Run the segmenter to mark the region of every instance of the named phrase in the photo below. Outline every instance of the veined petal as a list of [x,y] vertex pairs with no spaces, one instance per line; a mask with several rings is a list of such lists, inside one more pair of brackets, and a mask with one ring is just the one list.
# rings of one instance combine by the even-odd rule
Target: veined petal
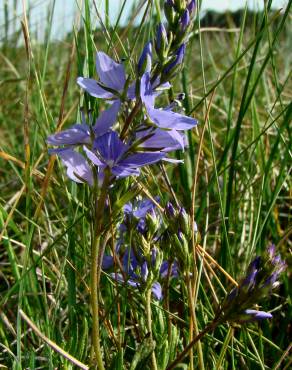
[[96,69],[99,76],[100,80],[104,85],[109,87],[114,90],[119,91],[123,90],[126,80],[124,66],[121,64],[117,63],[106,54],[102,52],[97,52],[96,59]]
[[77,84],[88,93],[92,96],[97,98],[110,99],[114,97],[114,95],[110,92],[105,90],[99,85],[98,84],[96,80],[88,78],[81,77],[77,77]]
[[106,110],[103,111],[98,118],[93,128],[94,132],[96,136],[100,136],[104,134],[109,131],[109,130],[113,125],[116,121],[117,117],[120,107],[121,103],[120,100],[116,100],[111,106],[111,107]]
[[140,147],[147,148],[156,148],[162,151],[167,152],[174,150],[184,149],[186,143],[185,136],[175,130],[167,130],[169,131],[157,129],[153,131],[147,130],[140,132],[136,135],[138,139],[142,139],[144,137],[152,134],[152,136],[140,144]]
[[67,174],[73,181],[81,183],[83,182],[82,179],[90,185],[93,185],[93,175],[91,169],[86,160],[81,154],[76,152],[70,148],[66,148],[64,149],[57,149],[49,150],[50,154],[57,154],[61,159],[64,164],[67,168]]
[[139,153],[133,154],[123,160],[119,162],[119,165],[127,167],[127,166],[132,167],[140,167],[158,162],[159,161],[164,157],[165,157],[165,153],[159,152],[149,153],[151,152],[146,152],[142,153]]
[[85,153],[88,158],[94,165],[99,166],[104,166],[102,167],[106,166],[105,163],[100,160],[95,153],[94,153],[85,146],[83,148],[85,152]]
[[126,167],[118,165],[116,165],[110,170],[112,170],[112,174],[119,178],[121,178],[129,176],[137,176],[140,174],[140,170],[138,169]]
[[157,109],[149,107],[146,106],[147,111],[150,118],[158,127],[179,130],[187,130],[191,129],[197,125],[197,121],[195,119],[170,111]]
[[94,144],[94,150],[96,150],[100,153],[101,157],[105,159],[105,161],[111,161],[115,162],[127,149],[127,147],[120,139],[117,133],[113,131],[111,131],[95,139]]
[[89,127],[85,124],[77,124],[72,126],[68,129],[49,136],[47,139],[47,143],[51,145],[73,145],[80,144],[89,143],[90,139],[90,134]]

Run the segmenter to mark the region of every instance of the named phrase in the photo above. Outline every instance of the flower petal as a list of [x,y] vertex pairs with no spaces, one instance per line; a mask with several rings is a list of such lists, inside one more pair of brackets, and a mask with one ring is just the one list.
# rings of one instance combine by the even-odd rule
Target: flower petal
[[140,167],[158,162],[159,161],[164,157],[165,157],[165,153],[160,152],[156,152],[152,153],[145,152],[143,153],[139,153],[130,155],[130,156],[123,160],[119,162],[119,165],[127,167],[127,166],[132,167]]
[[140,87],[140,96],[142,101],[145,105],[147,110],[148,110],[148,108],[154,107],[154,101],[155,97],[153,93],[151,84],[150,80],[150,76],[149,72],[145,72],[141,78]]
[[117,178],[121,178],[131,176],[138,176],[140,173],[139,169],[131,168],[124,167],[124,166],[117,165],[112,168],[112,174],[116,176]]
[[102,52],[97,52],[96,59],[96,69],[99,76],[100,80],[104,85],[109,87],[114,90],[119,91],[123,90],[126,80],[124,66],[121,64],[117,63],[106,54]]
[[105,90],[99,85],[98,84],[96,80],[88,78],[81,77],[77,77],[77,84],[88,93],[92,96],[98,98],[109,99],[114,97],[114,95],[110,92]]
[[157,129],[155,130],[147,130],[137,133],[137,139],[142,139],[147,136],[152,134],[152,136],[146,140],[142,142],[139,146],[145,148],[155,148],[164,152],[167,152],[175,150],[184,149],[186,143],[186,139],[184,135],[175,130],[170,130],[166,131],[166,130]]
[[93,128],[93,130],[96,136],[100,136],[104,134],[109,131],[109,130],[113,125],[116,121],[119,110],[121,105],[120,100],[116,100],[111,106],[111,107],[106,110],[103,111],[98,118]]
[[88,125],[84,124],[77,124],[72,126],[68,129],[49,136],[47,139],[47,143],[51,145],[73,145],[80,144],[89,143],[90,139],[90,133]]
[[70,148],[63,149],[57,149],[49,150],[50,154],[57,154],[61,159],[64,164],[67,168],[67,173],[69,178],[76,182],[81,183],[84,181],[88,183],[89,185],[93,185],[93,175],[91,169],[86,160],[81,154],[76,152]]
[[83,148],[85,152],[85,153],[88,158],[94,165],[99,166],[104,166],[102,167],[106,166],[105,163],[100,160],[95,153],[94,153],[85,146]]
[[249,315],[252,317],[249,319],[254,320],[261,320],[271,318],[273,317],[272,314],[269,313],[264,311],[260,311],[249,309],[248,309],[243,312],[247,315]]
[[171,111],[158,109],[153,108],[149,106],[146,106],[147,112],[150,118],[158,127],[179,130],[187,130],[191,129],[196,126],[198,122],[194,119]]

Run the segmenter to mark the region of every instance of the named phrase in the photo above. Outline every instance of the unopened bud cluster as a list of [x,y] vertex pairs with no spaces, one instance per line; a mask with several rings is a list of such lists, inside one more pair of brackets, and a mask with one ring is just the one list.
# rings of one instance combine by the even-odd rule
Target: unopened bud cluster
[[192,26],[192,17],[194,16],[196,4],[194,0],[187,1],[183,0],[167,0],[164,4],[164,9],[167,21],[167,25],[166,28],[162,22],[156,27],[155,48],[159,61],[157,67],[161,74],[161,82],[167,81],[175,76],[182,66],[185,52],[185,45],[187,38]]
[[278,287],[280,274],[286,269],[286,263],[281,259],[280,255],[275,255],[275,246],[273,245],[267,249],[267,251],[263,257],[256,257],[251,263],[248,268],[247,275],[241,281],[238,286],[231,291],[225,300],[220,310],[220,321],[226,321],[242,323],[261,320],[273,317],[270,313],[263,311],[259,311],[251,308],[256,304],[271,295],[274,289]]
[[[165,208],[165,214],[167,219],[169,234],[168,232],[169,243],[171,247],[176,251],[178,258],[179,265],[182,272],[189,270],[192,262],[192,252],[190,247],[191,245],[192,234],[190,217],[184,208],[182,207],[179,209],[175,209],[172,203],[168,202]],[[197,237],[197,226],[195,222],[194,226],[195,230],[194,231],[196,239]]]

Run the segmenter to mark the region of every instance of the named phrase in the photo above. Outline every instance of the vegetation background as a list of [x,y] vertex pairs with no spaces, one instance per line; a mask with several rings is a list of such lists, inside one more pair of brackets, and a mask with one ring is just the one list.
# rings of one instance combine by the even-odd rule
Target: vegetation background
[[[44,38],[38,39],[39,30],[31,30],[29,23],[29,7],[21,25],[18,18],[9,15],[4,1],[4,20],[0,27],[0,179],[0,367],[11,369],[69,369],[73,367],[63,356],[45,343],[43,336],[49,338],[74,357],[85,362],[90,324],[88,303],[89,228],[82,203],[87,192],[68,181],[60,164],[47,155],[46,136],[79,120],[77,112],[82,102],[81,93],[75,82],[78,75],[94,74],[94,52],[100,50],[124,58],[136,58],[157,22],[155,8],[150,5],[145,13],[144,1],[135,1],[132,14],[126,26],[119,26],[120,15],[114,23],[109,18],[109,1],[105,0],[106,17],[104,23],[95,1],[76,2],[76,16],[72,31],[61,41],[51,41],[52,18],[56,1],[48,1],[46,20],[42,25]],[[255,13],[246,10],[223,14],[207,13],[203,19],[196,18],[183,69],[174,84],[174,92],[185,93],[184,110],[199,120],[199,126],[189,134],[189,148],[183,155],[186,164],[167,168],[169,179],[181,204],[190,210],[192,186],[195,182],[195,217],[201,236],[201,243],[223,268],[237,280],[241,277],[251,259],[264,251],[268,244],[274,243],[289,265],[291,261],[291,114],[291,52],[292,48],[291,1],[281,10],[269,9],[271,1],[267,1],[263,11]],[[206,369],[288,369],[292,362],[290,352],[292,312],[288,270],[279,291],[263,304],[263,309],[272,311],[274,318],[268,322],[242,329],[223,327],[206,336],[202,342]],[[203,329],[212,316],[212,296],[223,297],[227,281],[219,271],[209,286],[205,278],[205,264],[200,265],[202,283],[198,292],[197,309],[199,328]],[[155,169],[144,174],[138,181],[153,195],[164,197],[167,191],[160,182],[159,171]],[[109,312],[103,330],[107,331],[110,322],[115,322],[117,301],[110,280],[104,275],[104,290]],[[187,302],[178,302],[177,320],[181,333],[188,338],[185,320]],[[112,369],[125,368],[136,347],[128,341],[125,359],[116,358]],[[105,356],[109,362],[114,343],[105,340]],[[139,13],[146,14],[138,25],[133,22]],[[128,302],[139,316],[139,308],[134,302]],[[8,35],[9,23],[13,23],[14,32]],[[25,312],[31,322],[24,321],[21,312]],[[99,102],[94,102],[96,111],[103,108]],[[41,332],[33,331],[32,322]],[[125,298],[122,294],[118,299],[121,304]]]

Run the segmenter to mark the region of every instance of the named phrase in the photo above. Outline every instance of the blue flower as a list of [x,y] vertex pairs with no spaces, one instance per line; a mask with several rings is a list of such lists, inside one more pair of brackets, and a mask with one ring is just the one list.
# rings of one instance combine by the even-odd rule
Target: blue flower
[[97,166],[100,171],[103,172],[105,168],[109,168],[112,174],[118,178],[126,177],[132,175],[139,175],[140,171],[139,168],[159,161],[166,155],[161,152],[156,152],[152,153],[148,152],[142,153],[131,153],[129,145],[124,144],[120,139],[117,133],[113,131],[111,131],[95,139],[93,145],[93,149],[89,150],[86,146],[83,147],[88,158],[93,164]]
[[173,75],[182,64],[184,59],[185,52],[186,46],[184,42],[177,50],[172,60],[166,64],[162,72],[164,76],[168,76],[168,79],[172,77]]
[[[119,282],[128,284],[130,286],[136,288],[142,288],[146,284],[149,274],[149,268],[155,266],[157,254],[156,250],[152,248],[151,255],[151,263],[147,262],[145,257],[140,253],[136,256],[132,248],[128,247],[125,251],[121,258],[121,262],[122,270],[120,273],[112,273],[110,274],[113,279]],[[153,296],[158,300],[161,300],[163,298],[161,285],[158,281],[154,281],[151,286]],[[169,265],[169,261],[162,261],[159,271],[160,278],[166,278],[168,274]],[[114,266],[114,258],[106,254],[103,258],[103,262],[102,267],[106,270]],[[178,266],[176,260],[171,264],[170,277],[178,277]]]
[[[127,248],[124,254],[121,259],[121,263],[122,269],[121,273],[112,273],[110,274],[113,279],[121,283],[125,283],[132,287],[137,288],[141,288],[146,284],[149,273],[148,265],[146,259],[140,254],[138,257],[138,259],[131,248]],[[162,293],[162,289],[160,283],[154,280],[151,287],[153,296],[158,300],[160,300],[163,298]],[[112,256],[106,255],[103,258],[103,269],[108,269],[114,265],[114,260]]]
[[150,120],[158,127],[163,129],[176,130],[187,130],[191,129],[197,125],[197,121],[194,119],[174,112],[168,109],[158,109],[154,107],[155,97],[152,86],[150,80],[150,74],[146,72],[141,78],[140,93],[142,102],[143,102]]
[[193,15],[194,12],[196,7],[196,1],[194,0],[190,0],[190,1],[187,7],[188,10],[190,15]]
[[190,22],[190,14],[188,9],[185,9],[185,10],[182,16],[181,15],[180,24],[180,28],[181,32],[184,32],[187,28]]
[[122,94],[125,86],[126,80],[126,76],[123,64],[117,63],[109,57],[109,56],[102,52],[97,52],[96,57],[96,70],[100,80],[98,81],[90,78],[78,77],[77,82],[81,88],[88,92],[92,96],[98,98],[113,100],[118,99],[120,94]]
[[[138,220],[137,221],[137,230],[142,234],[144,234],[147,230],[146,219],[146,215],[148,214],[152,214],[155,218],[155,209],[156,205],[149,199],[141,199],[143,200],[139,200],[127,203],[124,207],[124,214],[125,218],[124,223],[120,226],[126,230],[128,230],[126,226],[128,222],[130,222],[134,219]],[[156,197],[155,200],[159,202],[159,197]]]

